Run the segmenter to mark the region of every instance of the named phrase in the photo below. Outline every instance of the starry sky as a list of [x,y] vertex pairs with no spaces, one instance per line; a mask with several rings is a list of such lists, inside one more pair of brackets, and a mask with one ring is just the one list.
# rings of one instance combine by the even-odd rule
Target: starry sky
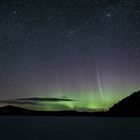
[[58,110],[67,110],[90,111],[103,109],[107,109],[120,100],[135,91],[139,90],[140,86],[140,4],[140,0],[57,0],[0,0],[0,101],[0,106],[10,104],[38,110],[49,110],[53,111]]

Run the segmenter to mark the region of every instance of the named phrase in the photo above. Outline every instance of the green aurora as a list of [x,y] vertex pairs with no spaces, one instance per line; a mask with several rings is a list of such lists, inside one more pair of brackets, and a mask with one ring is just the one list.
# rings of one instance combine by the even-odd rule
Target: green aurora
[[[23,107],[29,109],[35,110],[50,111],[54,111],[69,110],[84,111],[91,112],[103,110],[108,110],[111,106],[119,101],[125,97],[129,95],[125,90],[120,90],[113,91],[113,88],[112,90],[108,91],[110,90],[105,91],[104,89],[104,93],[102,97],[99,96],[98,91],[88,90],[84,90],[76,91],[76,93],[79,92],[77,93],[79,94],[75,94],[75,92],[70,92],[65,91],[60,93],[57,92],[58,98],[61,97],[63,98],[67,97],[63,95],[70,95],[72,96],[67,99],[69,99],[72,101],[55,101],[57,102],[51,101],[38,101],[36,105],[28,105],[28,104],[23,105],[15,104],[18,106]],[[131,93],[135,90],[129,90],[129,93]],[[127,94],[122,94],[122,93],[126,93]],[[113,97],[112,95],[113,92]],[[74,96],[77,95],[79,96]],[[43,96],[42,97],[43,99]]]

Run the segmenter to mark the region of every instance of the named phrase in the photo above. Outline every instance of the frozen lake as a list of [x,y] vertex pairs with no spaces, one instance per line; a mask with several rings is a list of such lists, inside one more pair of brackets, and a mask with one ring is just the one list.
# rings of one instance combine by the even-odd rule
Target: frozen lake
[[106,139],[111,140],[109,139],[116,140],[133,140],[140,139],[140,118],[106,118],[84,117],[26,117],[28,116],[22,117],[16,117],[10,116],[12,117],[0,117],[0,139],[3,140],[85,140],[89,139],[96,140],[104,140]]

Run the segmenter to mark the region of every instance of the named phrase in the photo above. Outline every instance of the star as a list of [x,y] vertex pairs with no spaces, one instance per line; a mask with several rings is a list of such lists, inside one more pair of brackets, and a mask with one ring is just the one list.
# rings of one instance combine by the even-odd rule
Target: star
[[106,17],[111,18],[112,16],[112,14],[108,13],[107,12]]
[[15,9],[14,14],[17,14],[17,11]]

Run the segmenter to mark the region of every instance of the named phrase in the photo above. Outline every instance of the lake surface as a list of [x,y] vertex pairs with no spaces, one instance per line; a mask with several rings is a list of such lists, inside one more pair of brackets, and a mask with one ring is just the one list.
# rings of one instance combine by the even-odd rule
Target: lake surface
[[12,117],[0,117],[0,140],[89,140],[106,140],[104,139],[111,140],[136,140],[136,139],[140,140],[140,118],[107,118],[85,117],[26,117],[28,116],[22,117],[16,117],[10,116]]

